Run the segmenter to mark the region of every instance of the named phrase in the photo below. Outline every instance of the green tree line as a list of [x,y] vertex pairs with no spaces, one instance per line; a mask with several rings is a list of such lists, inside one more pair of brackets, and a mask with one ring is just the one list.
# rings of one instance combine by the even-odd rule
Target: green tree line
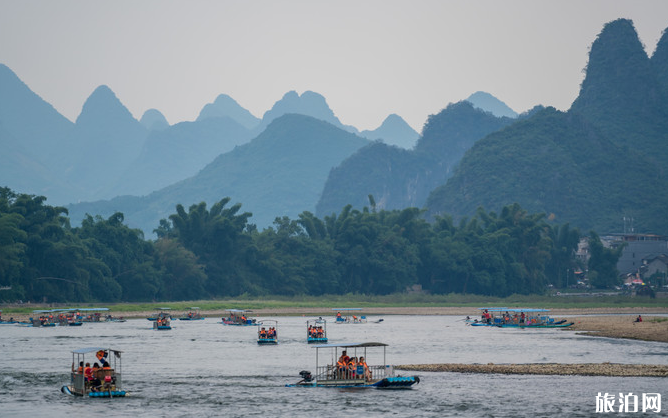
[[[6,187],[0,190],[0,300],[46,302],[98,302],[192,300],[241,295],[311,295],[356,293],[381,295],[402,292],[417,285],[432,293],[468,293],[495,296],[543,293],[549,284],[559,287],[565,285],[565,271],[578,268],[574,255],[581,234],[567,225],[551,225],[542,214],[529,214],[517,204],[504,207],[499,214],[479,209],[475,216],[455,224],[450,217],[440,217],[430,224],[420,209],[377,210],[372,195],[369,207],[357,211],[348,205],[338,213],[320,219],[309,212],[302,212],[296,220],[285,217],[276,218],[273,226],[260,231],[250,221],[252,214],[241,210],[241,204],[230,205],[230,198],[225,198],[208,208],[205,203],[195,204],[186,209],[181,205],[155,229],[157,240],[146,240],[141,230],[125,226],[122,212],[106,218],[88,215],[77,228],[70,225],[66,208],[45,205],[45,197],[16,193]],[[616,284],[615,266],[617,254],[595,245],[592,274],[603,287]]]

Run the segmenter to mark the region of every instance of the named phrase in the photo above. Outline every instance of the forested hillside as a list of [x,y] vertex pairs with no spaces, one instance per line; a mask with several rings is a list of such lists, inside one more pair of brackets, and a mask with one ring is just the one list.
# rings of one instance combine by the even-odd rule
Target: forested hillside
[[375,196],[377,207],[385,209],[399,209],[409,207],[422,207],[431,191],[446,181],[452,174],[454,167],[465,153],[475,142],[486,135],[512,123],[514,119],[496,117],[489,113],[479,109],[475,109],[471,103],[464,101],[449,106],[437,114],[430,116],[414,149],[409,151],[381,143],[375,143],[360,150],[345,160],[330,173],[317,206],[316,215],[321,216],[335,212],[345,205],[350,204],[359,209],[365,205],[369,194]]
[[279,217],[273,226],[260,231],[249,223],[250,214],[226,197],[209,207],[204,203],[191,205],[188,209],[178,204],[170,217],[159,222],[157,241],[146,241],[140,230],[126,227],[122,213],[115,213],[107,218],[87,216],[79,227],[71,227],[66,208],[47,206],[43,197],[19,194],[3,187],[0,193],[0,283],[3,288],[1,301],[68,302],[92,302],[192,300],[241,295],[312,295],[358,293],[369,294],[390,294],[420,284],[425,291],[436,293],[456,292],[503,296],[515,293],[527,294],[544,292],[548,284],[563,285],[564,271],[578,267],[572,256],[580,234],[566,225],[547,224],[543,214],[530,214],[518,205],[506,206],[499,214],[480,211],[472,219],[455,225],[449,217],[439,218],[432,224],[426,222],[417,208],[387,211],[366,207],[359,211],[346,206],[336,215],[319,218],[308,212],[302,212],[295,218]]
[[648,58],[630,21],[621,19],[607,24],[592,46],[586,76],[579,95],[568,112],[546,109],[502,131],[494,133],[476,143],[464,157],[452,178],[432,193],[425,205],[431,215],[450,214],[457,218],[472,215],[479,206],[493,211],[516,201],[531,212],[544,212],[557,222],[568,223],[581,229],[608,232],[621,231],[623,217],[632,217],[637,231],[668,234],[668,219],[665,215],[668,196],[660,191],[668,188],[668,173],[664,165],[668,157],[668,100],[664,83],[668,69],[665,60],[665,51],[668,38],[664,33],[652,60]]

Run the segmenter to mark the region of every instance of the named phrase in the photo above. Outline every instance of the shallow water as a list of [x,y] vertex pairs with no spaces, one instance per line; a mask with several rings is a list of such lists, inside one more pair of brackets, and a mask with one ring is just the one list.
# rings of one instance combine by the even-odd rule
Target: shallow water
[[[664,413],[668,406],[668,380],[660,378],[635,378],[564,376],[519,376],[442,373],[417,373],[422,381],[411,390],[389,391],[369,389],[287,388],[284,384],[298,382],[300,370],[315,370],[315,350],[306,343],[306,317],[278,317],[279,346],[257,346],[255,327],[222,326],[219,319],[209,318],[203,321],[172,321],[172,331],[153,331],[151,322],[141,319],[120,323],[85,324],[81,327],[32,328],[6,325],[0,326],[0,416],[61,417],[90,417],[100,414],[125,417],[186,416],[268,416],[275,417],[352,416],[373,417],[377,416],[424,417],[461,416],[480,417],[595,416],[597,393],[662,393]],[[387,358],[389,364],[438,363],[580,363],[603,362],[643,364],[668,364],[668,344],[592,337],[556,329],[508,329],[466,326],[458,316],[385,316],[382,323],[371,323],[381,317],[370,317],[367,324],[336,324],[328,321],[327,332],[331,343],[377,341],[388,343]],[[123,387],[131,396],[121,399],[83,399],[63,395],[59,388],[69,381],[71,350],[89,346],[109,346],[123,351]],[[371,365],[374,358],[370,352],[367,356]]]

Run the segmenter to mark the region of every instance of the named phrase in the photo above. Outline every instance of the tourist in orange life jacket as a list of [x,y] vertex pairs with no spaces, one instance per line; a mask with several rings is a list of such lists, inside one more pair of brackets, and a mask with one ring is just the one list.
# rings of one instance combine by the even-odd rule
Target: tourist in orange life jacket
[[348,368],[347,366],[348,374],[348,378],[355,378],[356,376],[357,357],[352,357],[348,363]]
[[84,373],[84,377],[86,381],[92,381],[93,379],[93,372],[89,362],[85,364]]
[[266,339],[267,337],[267,333],[264,327],[262,329],[261,327],[260,334],[260,339]]
[[91,390],[96,392],[97,388],[97,387],[101,385],[101,380],[99,379],[98,372],[100,369],[99,363],[95,362],[92,368],[92,375],[93,377],[91,381]]
[[339,358],[337,362],[337,368],[340,377],[342,377],[346,374],[347,365],[350,359],[347,355],[347,354],[346,350],[344,350]]
[[72,363],[72,372],[79,374],[83,374],[84,367],[84,363],[80,361],[79,366],[76,370],[76,372],[75,372],[74,363]]
[[371,378],[371,372],[366,362],[365,361],[364,357],[360,357],[360,359],[358,365],[360,365],[362,366],[364,371],[363,374],[363,375],[366,380],[370,380]]

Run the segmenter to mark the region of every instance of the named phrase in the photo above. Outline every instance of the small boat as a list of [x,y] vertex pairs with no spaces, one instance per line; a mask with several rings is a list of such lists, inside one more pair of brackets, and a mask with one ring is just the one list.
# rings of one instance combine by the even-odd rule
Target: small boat
[[17,324],[19,323],[19,321],[15,321],[13,317],[10,317],[9,320],[3,320],[2,317],[2,312],[0,309],[0,325],[4,325]]
[[[315,377],[308,371],[303,369],[300,373],[302,380],[294,384],[287,384],[288,387],[321,387],[354,388],[405,389],[410,388],[415,384],[420,382],[420,378],[416,376],[400,376],[395,375],[393,366],[387,365],[386,358],[386,344],[378,342],[367,342],[363,343],[333,344],[326,344],[311,346],[316,349]],[[379,351],[382,346],[382,362],[375,365],[368,365],[366,361],[368,352],[373,352],[376,358],[380,357]],[[331,351],[331,355],[320,355],[320,350],[326,350]],[[325,358],[325,364],[319,365],[320,358]],[[352,351],[352,357],[348,356],[348,351]],[[341,348],[341,357],[337,352]],[[326,363],[329,358],[331,363]]]
[[[342,308],[338,309],[331,309],[338,312],[335,317],[335,324],[359,324],[367,322],[366,316],[360,315],[356,315],[348,312],[357,312],[362,310],[362,308]],[[347,313],[344,315],[341,314],[342,311]]]
[[263,320],[257,322],[258,332],[258,338],[257,343],[260,345],[274,345],[278,344],[277,327],[277,321],[273,320]]
[[[148,317],[147,320],[152,321],[156,321],[159,316],[161,313],[170,311],[172,309],[169,307],[160,307],[162,308],[158,308],[158,312],[154,315]],[[170,318],[171,320],[171,316],[170,314]]]
[[190,310],[178,319],[180,320],[204,320],[205,318],[201,315],[199,307],[191,307],[187,309]]
[[225,312],[229,313],[227,317],[222,317],[222,322],[224,325],[245,326],[252,326],[256,325],[256,319],[248,317],[247,314],[248,311],[236,309],[230,309]]
[[156,314],[153,323],[153,329],[158,330],[171,330],[171,316],[167,311],[171,308],[161,308],[161,311]]
[[52,312],[56,314],[55,321],[61,326],[81,326],[83,323],[83,318],[78,308],[67,308],[63,309],[53,309]]
[[307,342],[310,344],[315,343],[319,344],[323,344],[328,342],[326,325],[326,320],[320,317],[320,318],[313,320],[307,320]]
[[[113,398],[126,396],[126,391],[122,390],[122,382],[121,351],[109,348],[93,347],[88,347],[72,351],[72,370],[70,378],[70,384],[61,386],[61,392],[68,395],[95,398]],[[100,364],[104,366],[94,371],[90,366],[91,362],[95,364]]]
[[569,322],[565,320],[556,321],[547,314],[548,309],[523,308],[479,308],[482,312],[480,320],[467,317],[465,320],[467,325],[476,326],[489,326],[503,328],[564,328],[574,325],[574,322]]
[[122,317],[115,317],[109,314],[105,318],[105,322],[127,322],[125,321],[127,320]]
[[56,311],[52,310],[34,310],[32,314],[36,314],[40,315],[36,318],[31,317],[29,320],[32,324],[33,327],[52,327],[56,326],[57,317],[54,317],[53,313]]
[[110,310],[107,308],[81,308],[80,311],[84,313],[83,322],[104,322],[102,312],[106,312]]

